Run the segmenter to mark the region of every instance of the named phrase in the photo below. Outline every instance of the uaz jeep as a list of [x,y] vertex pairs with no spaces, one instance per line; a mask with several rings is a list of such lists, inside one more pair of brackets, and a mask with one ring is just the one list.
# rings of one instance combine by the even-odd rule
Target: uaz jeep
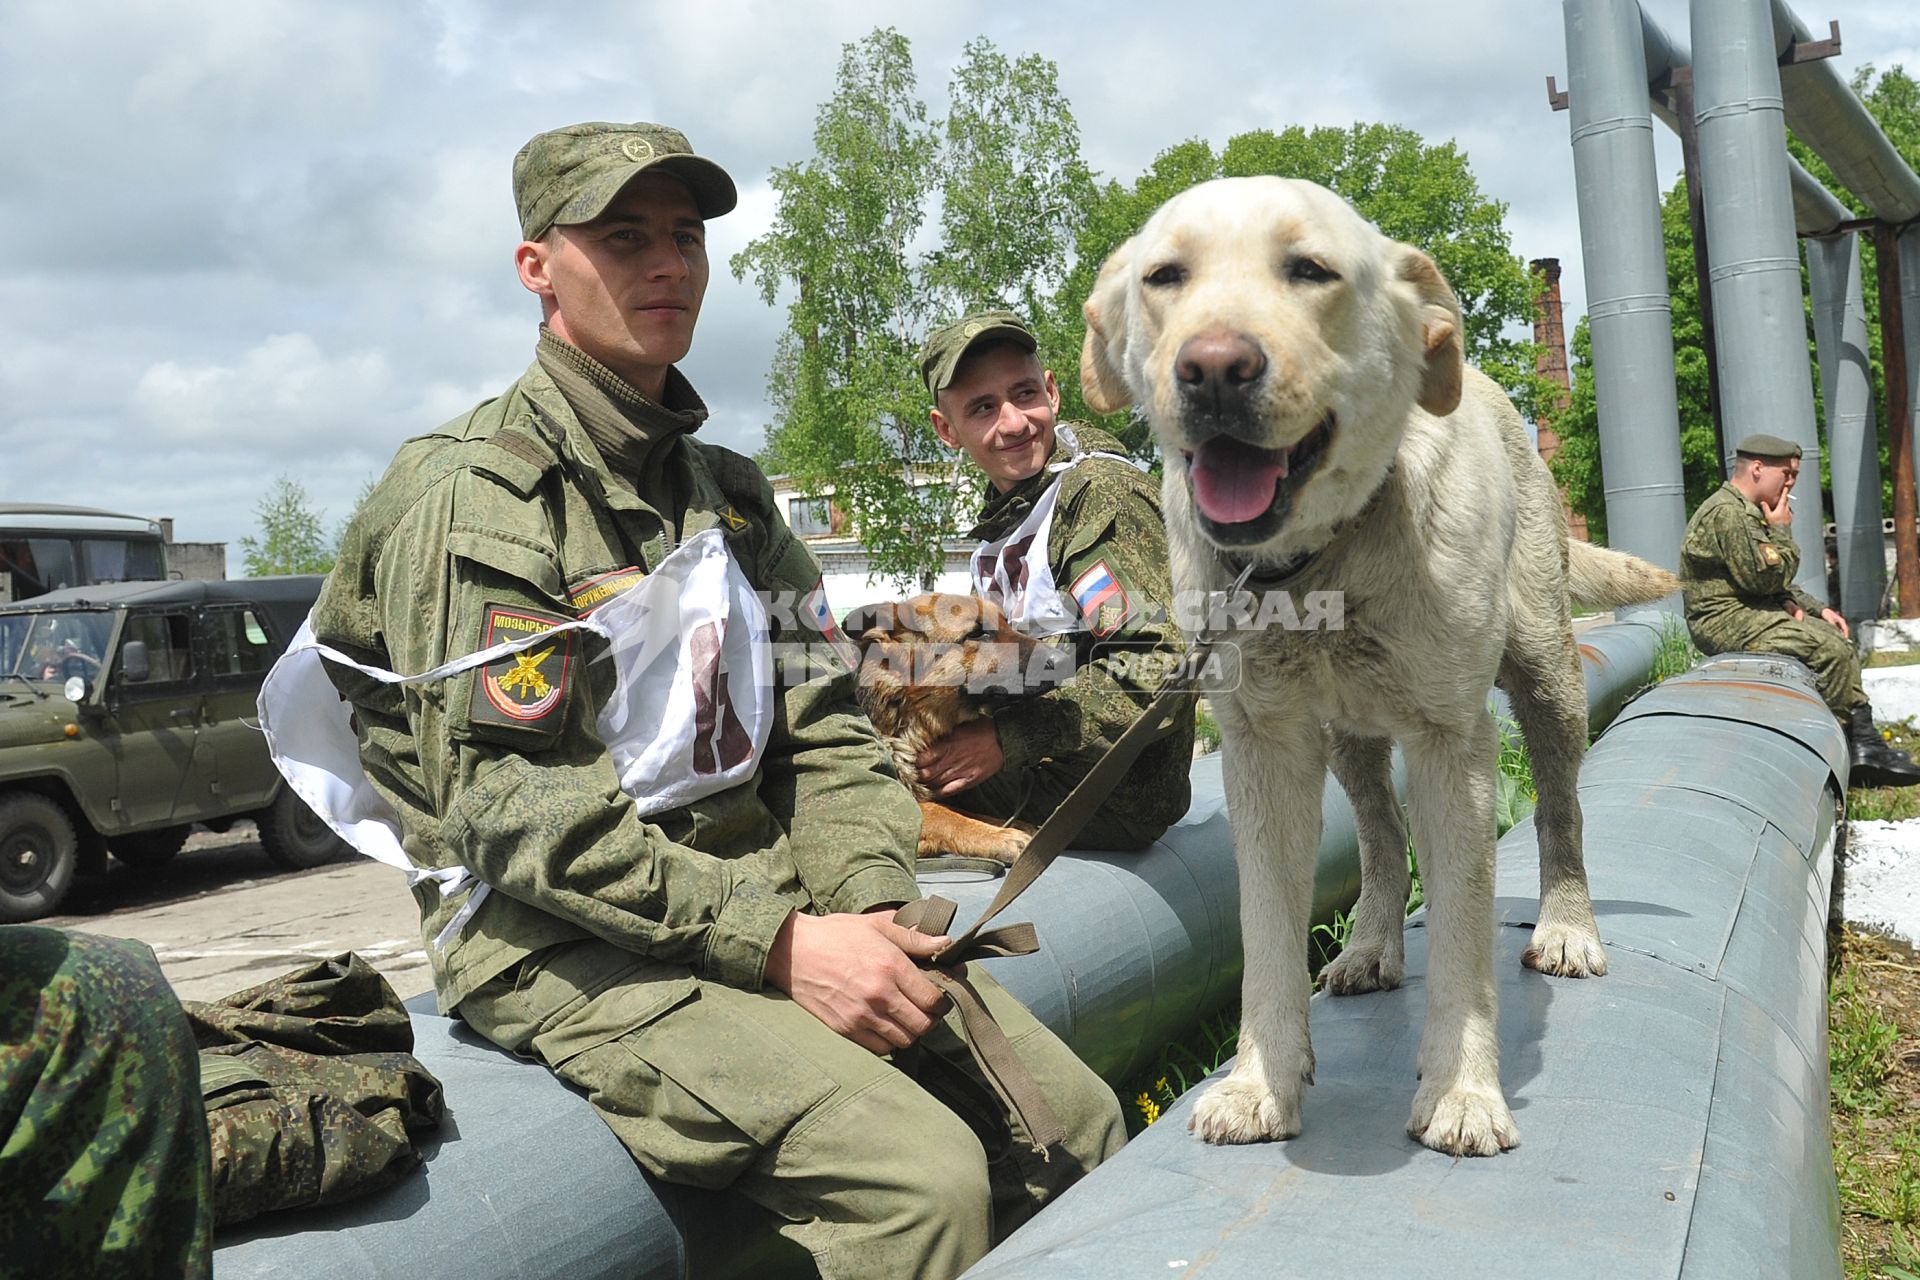
[[331,859],[348,849],[282,782],[254,721],[260,684],[312,605],[322,579],[316,575],[247,580],[140,582],[73,588],[0,608],[0,923],[28,920],[54,912],[79,870],[104,871],[107,853],[130,865],[155,868],[177,854],[194,822],[222,831],[240,816],[256,820],[264,850],[283,866],[303,869]]

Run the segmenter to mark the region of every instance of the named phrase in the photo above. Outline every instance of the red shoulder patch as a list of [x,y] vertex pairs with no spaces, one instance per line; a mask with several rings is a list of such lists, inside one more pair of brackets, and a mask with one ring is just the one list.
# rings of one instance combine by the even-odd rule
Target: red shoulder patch
[[[573,632],[567,632],[488,664],[478,673],[468,708],[472,723],[508,726],[552,734],[560,732],[570,685]],[[486,607],[480,643],[483,648],[547,632],[564,619],[529,609],[492,605]]]

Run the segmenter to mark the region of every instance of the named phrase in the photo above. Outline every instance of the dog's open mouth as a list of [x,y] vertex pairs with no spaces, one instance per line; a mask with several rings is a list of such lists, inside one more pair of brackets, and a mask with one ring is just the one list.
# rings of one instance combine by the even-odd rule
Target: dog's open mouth
[[1233,542],[1259,541],[1271,535],[1290,510],[1294,493],[1309,479],[1325,455],[1335,418],[1330,411],[1314,430],[1288,448],[1266,449],[1220,434],[1186,454],[1191,489],[1199,512],[1214,532]]

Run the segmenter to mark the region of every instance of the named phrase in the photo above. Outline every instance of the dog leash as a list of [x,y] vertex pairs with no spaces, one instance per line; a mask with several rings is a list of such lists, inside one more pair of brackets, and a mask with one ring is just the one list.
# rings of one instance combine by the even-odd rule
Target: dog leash
[[[1036,881],[1075,837],[1146,747],[1172,729],[1182,714],[1192,714],[1188,701],[1224,626],[1204,626],[1173,669],[1167,673],[1147,707],[1101,757],[1039,828],[1015,861],[987,909],[967,931],[920,965],[960,1012],[970,1052],[993,1089],[1026,1130],[1034,1149],[1044,1158],[1066,1133],[1037,1085],[967,978],[941,971],[990,956],[1023,956],[1038,951],[1037,929],[1030,921],[986,929],[987,925]],[[901,906],[893,919],[902,926],[935,936],[948,932],[958,906],[953,901],[933,895]],[[1225,594],[1236,597],[1253,571],[1249,564]]]

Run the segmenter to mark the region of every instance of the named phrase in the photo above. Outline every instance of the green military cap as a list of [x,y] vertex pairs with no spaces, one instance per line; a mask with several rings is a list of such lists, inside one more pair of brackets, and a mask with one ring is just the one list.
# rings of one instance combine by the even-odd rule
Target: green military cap
[[1770,434],[1756,433],[1747,436],[1736,443],[1735,450],[1738,456],[1770,460],[1802,457],[1802,445]]
[[1027,351],[1037,350],[1037,339],[1023,321],[1014,313],[1004,310],[989,310],[970,315],[938,329],[928,337],[918,356],[919,365],[930,393],[935,395],[950,384],[960,360],[976,344],[989,338],[1003,338],[1012,341]]
[[513,184],[523,237],[532,241],[553,227],[593,221],[634,177],[651,167],[673,175],[687,184],[702,218],[718,217],[736,207],[737,191],[731,177],[715,162],[694,154],[686,136],[671,127],[645,122],[622,124],[589,121],[535,135],[516,155],[513,166]]

